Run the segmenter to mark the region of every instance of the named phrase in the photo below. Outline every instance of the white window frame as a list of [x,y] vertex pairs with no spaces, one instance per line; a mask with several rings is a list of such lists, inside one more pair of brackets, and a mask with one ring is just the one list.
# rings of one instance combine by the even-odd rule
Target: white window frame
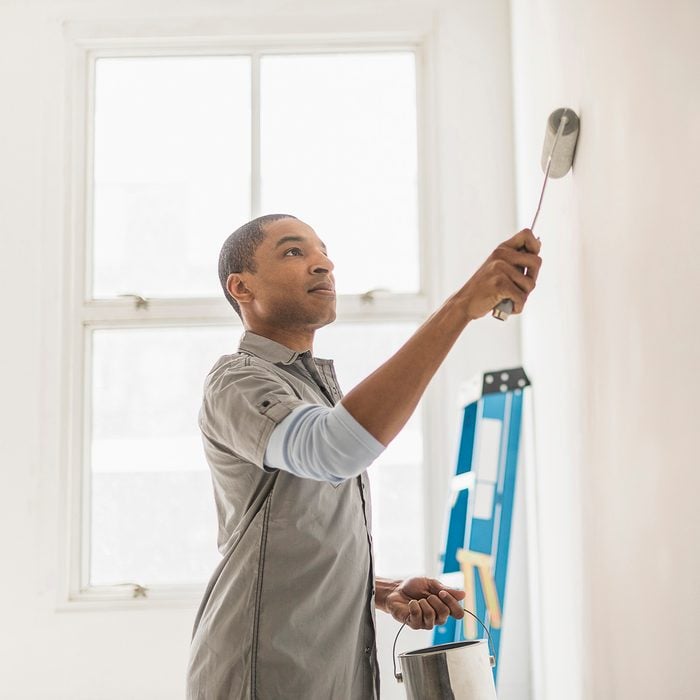
[[[436,276],[440,258],[434,202],[437,190],[434,161],[435,139],[432,130],[432,90],[433,40],[430,25],[425,30],[396,33],[323,34],[278,36],[262,35],[240,37],[218,34],[213,26],[210,35],[158,37],[81,35],[81,31],[67,30],[66,175],[65,270],[63,361],[65,372],[61,398],[62,470],[64,481],[61,515],[65,536],[61,553],[62,582],[56,607],[67,610],[109,608],[190,606],[200,599],[205,585],[149,585],[145,581],[126,586],[89,586],[89,514],[90,470],[89,466],[91,399],[91,331],[101,328],[180,327],[240,324],[225,298],[151,299],[146,308],[139,308],[133,299],[89,300],[88,283],[91,261],[95,62],[98,58],[217,55],[246,55],[252,58],[252,218],[260,215],[259,60],[263,54],[410,51],[415,54],[418,173],[420,291],[416,294],[339,295],[337,302],[337,323],[397,321],[423,322],[435,305],[440,283]],[[435,511],[436,496],[425,473],[437,461],[442,463],[451,456],[445,445],[445,421],[449,415],[439,398],[445,390],[438,376],[423,399],[423,503],[425,523],[441,520]],[[426,537],[424,560],[429,568],[437,563],[437,542]]]

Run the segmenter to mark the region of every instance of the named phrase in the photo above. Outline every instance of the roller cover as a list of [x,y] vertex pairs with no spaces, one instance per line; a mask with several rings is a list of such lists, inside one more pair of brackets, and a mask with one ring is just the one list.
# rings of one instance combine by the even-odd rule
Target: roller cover
[[553,147],[562,116],[566,113],[568,120],[559,139],[556,144],[549,173],[549,178],[561,178],[568,172],[572,165],[579,129],[579,118],[573,110],[568,108],[560,108],[551,113],[547,121],[541,164],[543,172],[546,172],[548,158]]

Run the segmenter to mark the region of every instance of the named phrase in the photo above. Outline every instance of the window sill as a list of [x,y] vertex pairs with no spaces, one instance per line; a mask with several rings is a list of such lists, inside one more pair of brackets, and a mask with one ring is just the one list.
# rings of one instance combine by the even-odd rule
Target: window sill
[[136,585],[110,586],[94,586],[70,593],[59,600],[56,606],[56,612],[152,609],[197,608],[204,594],[206,583],[185,585],[161,585],[142,588]]

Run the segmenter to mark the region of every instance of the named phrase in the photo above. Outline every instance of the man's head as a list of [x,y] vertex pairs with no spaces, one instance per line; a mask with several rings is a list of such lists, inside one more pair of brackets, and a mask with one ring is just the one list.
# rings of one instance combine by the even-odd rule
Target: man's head
[[[228,237],[222,247],[219,259],[219,278],[227,299],[247,327],[271,326],[281,328],[315,330],[335,320],[335,286],[332,272],[334,267],[327,255],[325,246],[311,227],[295,217],[284,214],[273,214],[259,217],[243,225]],[[320,286],[326,287],[325,291],[311,291]]]

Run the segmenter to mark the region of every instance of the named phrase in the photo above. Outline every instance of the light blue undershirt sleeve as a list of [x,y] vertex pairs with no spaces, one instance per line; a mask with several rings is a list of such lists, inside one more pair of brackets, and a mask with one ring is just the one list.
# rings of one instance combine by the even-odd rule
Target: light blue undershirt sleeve
[[337,484],[362,473],[386,448],[360,424],[352,416],[340,402],[333,408],[313,404],[298,406],[275,427],[269,439],[264,458],[264,466],[284,470],[300,477]]

